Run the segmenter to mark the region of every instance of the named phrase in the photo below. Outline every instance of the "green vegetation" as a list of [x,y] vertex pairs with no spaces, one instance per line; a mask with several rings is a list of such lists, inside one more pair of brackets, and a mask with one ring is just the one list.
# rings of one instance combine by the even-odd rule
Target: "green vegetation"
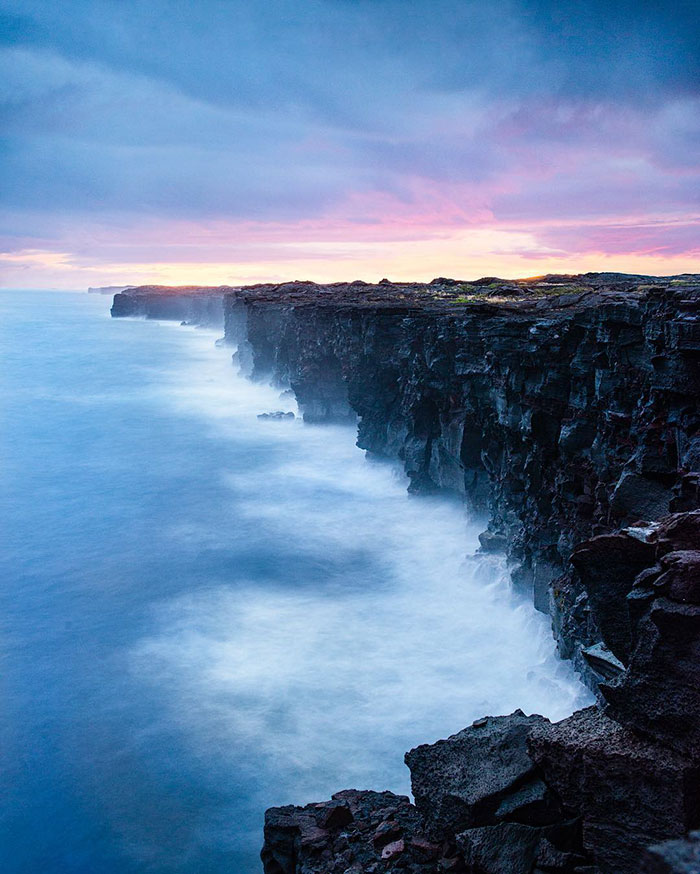
[[570,284],[563,284],[561,285],[546,286],[540,285],[532,289],[533,293],[545,296],[558,296],[566,294],[580,294],[585,292],[591,290],[589,286]]
[[453,299],[453,302],[458,303],[469,303],[484,299],[483,296],[471,295],[461,295]]

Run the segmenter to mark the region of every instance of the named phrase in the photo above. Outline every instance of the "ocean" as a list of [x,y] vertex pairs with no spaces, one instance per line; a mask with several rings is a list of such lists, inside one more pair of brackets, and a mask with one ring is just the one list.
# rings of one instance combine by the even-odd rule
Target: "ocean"
[[481,716],[521,709],[559,720],[592,700],[568,664],[557,659],[547,617],[535,612],[528,595],[513,591],[501,558],[474,555],[485,520],[471,517],[456,499],[407,495],[405,476],[395,465],[368,460],[356,446],[354,428],[257,419],[260,412],[296,410],[292,397],[239,376],[231,363],[232,348],[214,345],[221,332],[152,321],[110,319],[110,298],[79,293],[0,292],[0,478],[1,569],[0,640],[0,869],[6,874],[259,873],[263,813],[271,805],[325,800],[341,788],[411,790],[403,752],[455,732]]

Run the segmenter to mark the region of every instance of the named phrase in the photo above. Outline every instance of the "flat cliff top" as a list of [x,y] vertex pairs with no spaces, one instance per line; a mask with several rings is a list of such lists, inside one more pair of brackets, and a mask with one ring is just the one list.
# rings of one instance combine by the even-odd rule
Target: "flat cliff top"
[[142,286],[128,286],[123,288],[120,293],[128,297],[176,296],[181,295],[199,295],[203,296],[214,295],[220,295],[229,292],[237,291],[239,287],[225,286],[205,286],[191,285],[175,286],[153,285],[144,285]]
[[697,304],[700,300],[700,274],[687,274],[664,277],[613,273],[587,273],[574,275],[556,274],[512,280],[489,276],[470,281],[439,277],[428,283],[410,282],[394,282],[384,278],[378,283],[368,283],[361,280],[321,284],[310,281],[297,281],[240,286],[142,286],[130,288],[123,292],[126,296],[227,295],[244,298],[249,303],[269,303],[297,306],[345,306],[355,308],[380,308],[436,311],[493,310],[518,311],[559,309],[594,306],[603,303],[631,301],[661,294],[673,296],[677,301]]

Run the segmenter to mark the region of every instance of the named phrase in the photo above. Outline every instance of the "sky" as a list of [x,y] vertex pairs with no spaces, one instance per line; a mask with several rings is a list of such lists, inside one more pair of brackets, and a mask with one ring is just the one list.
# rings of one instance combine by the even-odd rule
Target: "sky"
[[468,278],[605,270],[663,274],[700,271],[700,0],[340,0],[0,0],[0,287],[72,288],[143,283],[235,284],[290,279],[430,279],[436,276]]

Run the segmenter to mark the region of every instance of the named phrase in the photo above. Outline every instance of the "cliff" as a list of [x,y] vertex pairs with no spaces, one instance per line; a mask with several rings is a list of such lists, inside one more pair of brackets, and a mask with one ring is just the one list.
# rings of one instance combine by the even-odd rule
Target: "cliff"
[[358,446],[402,463],[415,491],[450,490],[490,513],[481,548],[507,552],[516,585],[531,588],[536,606],[550,615],[561,655],[573,659],[599,697],[599,704],[555,725],[538,716],[487,717],[449,739],[408,753],[415,803],[384,793],[342,793],[322,805],[268,810],[263,857],[266,874],[309,872],[468,871],[476,874],[693,871],[696,843],[681,840],[700,820],[700,278],[589,274],[507,282],[491,277],[469,283],[443,279],[429,283],[341,283],[323,286],[300,282],[232,289],[224,294],[225,334],[246,374],[293,388],[306,421],[358,421]]
[[165,286],[138,286],[126,288],[114,295],[111,313],[113,317],[137,317],[162,320],[175,320],[208,327],[220,327],[223,323],[223,293],[234,291],[230,286],[212,287],[190,286],[169,287]]
[[401,460],[416,491],[446,489],[462,494],[469,503],[489,507],[491,521],[482,538],[483,549],[506,549],[518,584],[532,587],[537,608],[550,613],[562,655],[574,658],[594,686],[630,655],[630,626],[623,618],[626,594],[645,556],[642,534],[628,534],[623,556],[612,541],[603,560],[605,572],[620,581],[615,591],[582,565],[582,542],[641,520],[654,521],[665,513],[697,507],[700,458],[698,387],[700,383],[700,280],[643,281],[627,278],[613,283],[606,276],[557,278],[515,287],[491,280],[487,286],[458,284],[421,286],[351,284],[319,287],[301,283],[247,288],[226,297],[226,337],[240,346],[240,358],[253,378],[272,379],[293,389],[307,422],[359,418],[358,445],[371,453]]

